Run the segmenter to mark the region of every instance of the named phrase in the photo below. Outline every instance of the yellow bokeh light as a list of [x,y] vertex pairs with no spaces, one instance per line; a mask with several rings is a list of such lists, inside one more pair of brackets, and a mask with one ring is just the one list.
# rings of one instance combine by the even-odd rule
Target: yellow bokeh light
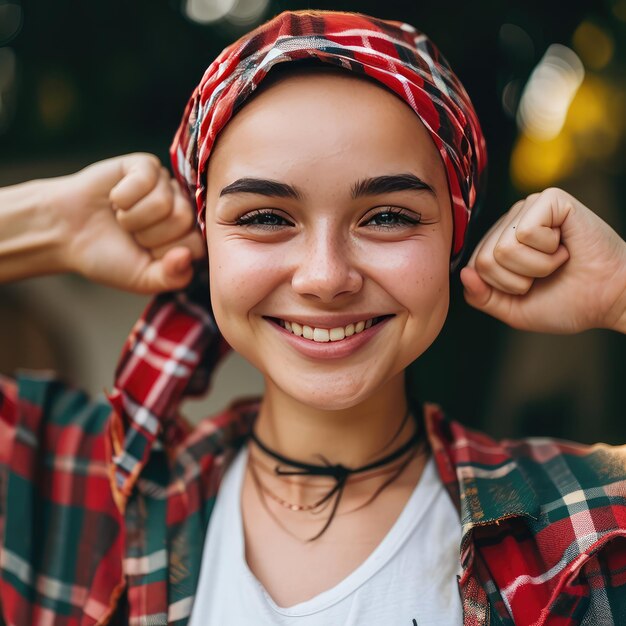
[[548,141],[536,141],[521,133],[511,154],[510,172],[512,180],[516,187],[523,191],[532,191],[545,188],[554,184],[560,179],[571,173],[575,163],[573,143],[562,133]]
[[577,132],[582,131],[590,126],[601,125],[605,123],[607,114],[607,105],[608,93],[604,83],[593,77],[587,76],[579,88],[570,105],[565,122],[568,129]]
[[626,91],[620,83],[611,82],[599,75],[587,72],[569,105],[563,127],[555,138],[542,140],[524,132],[520,134],[511,154],[510,169],[511,179],[518,189],[525,192],[541,189],[554,184],[573,173],[577,167],[593,161],[602,162],[603,167],[611,167],[626,127]]
[[597,25],[587,21],[584,21],[578,26],[573,35],[572,42],[574,48],[586,66],[593,69],[601,69],[607,65],[613,57],[614,51],[614,44],[612,36]]
[[572,136],[577,152],[582,156],[593,158],[604,158],[610,156],[615,150],[619,142],[624,126],[624,97],[622,93],[605,81],[597,76],[587,75],[570,106],[563,131]]

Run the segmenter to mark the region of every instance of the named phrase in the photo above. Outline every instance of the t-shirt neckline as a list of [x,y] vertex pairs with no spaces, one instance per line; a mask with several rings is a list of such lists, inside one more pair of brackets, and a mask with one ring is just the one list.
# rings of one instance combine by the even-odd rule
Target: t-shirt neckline
[[234,507],[231,513],[234,524],[234,539],[238,562],[238,566],[242,568],[245,579],[261,593],[270,608],[279,615],[293,617],[310,615],[327,609],[334,604],[343,600],[370,579],[388,563],[425,518],[425,513],[443,486],[438,476],[432,455],[426,461],[421,476],[395,522],[387,533],[366,559],[352,571],[349,575],[332,587],[309,599],[288,607],[279,606],[273,599],[250,569],[246,560],[242,517],[241,500],[243,481],[248,455],[248,447],[245,443],[228,469],[234,473],[232,487],[236,496],[229,499],[229,506]]

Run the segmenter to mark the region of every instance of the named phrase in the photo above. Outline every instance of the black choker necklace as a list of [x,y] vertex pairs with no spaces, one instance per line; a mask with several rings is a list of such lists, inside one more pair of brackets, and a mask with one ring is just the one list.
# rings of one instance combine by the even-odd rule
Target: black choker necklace
[[[336,485],[316,504],[320,505],[325,502],[335,494],[337,494],[330,516],[325,525],[319,533],[309,541],[316,539],[323,534],[330,524],[338,507],[347,479],[353,475],[370,471],[391,463],[404,455],[421,441],[422,437],[418,429],[410,439],[398,449],[386,456],[371,463],[355,468],[350,468],[340,464],[332,465],[328,463],[324,465],[310,464],[289,458],[273,450],[261,441],[252,427],[250,437],[259,448],[266,454],[277,460],[282,464],[296,468],[295,470],[286,470],[277,465],[274,469],[275,475],[290,476],[327,476],[335,479]],[[398,431],[392,440],[399,434],[409,415],[408,411]]]

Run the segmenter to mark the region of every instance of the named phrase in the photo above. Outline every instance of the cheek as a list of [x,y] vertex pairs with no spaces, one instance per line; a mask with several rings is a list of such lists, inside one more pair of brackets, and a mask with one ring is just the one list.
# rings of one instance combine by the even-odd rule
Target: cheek
[[209,261],[209,276],[212,307],[218,326],[228,341],[233,332],[228,329],[238,329],[254,307],[271,293],[277,284],[278,274],[269,259],[260,254],[258,249],[246,242],[225,240],[217,237],[208,237]]
[[392,245],[385,249],[370,250],[369,256],[371,271],[378,283],[385,286],[385,290],[406,309],[410,311],[439,310],[447,311],[449,296],[449,251],[445,241],[424,238],[407,241],[399,245]]

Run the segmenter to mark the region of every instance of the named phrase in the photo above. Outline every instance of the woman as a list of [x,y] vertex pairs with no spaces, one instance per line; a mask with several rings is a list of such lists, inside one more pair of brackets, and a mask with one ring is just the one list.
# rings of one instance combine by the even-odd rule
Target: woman
[[[7,623],[339,624],[616,623],[626,604],[624,579],[624,451],[542,441],[498,443],[446,420],[435,405],[413,405],[407,399],[403,370],[429,346],[442,327],[447,310],[449,269],[460,259],[467,222],[478,197],[485,163],[484,140],[467,94],[433,45],[411,27],[352,14],[307,12],[284,13],[224,51],[209,68],[189,104],[171,150],[175,172],[194,199],[209,252],[210,302],[201,260],[188,289],[159,295],[129,336],[108,402],[93,403],[56,382],[26,378],[6,383],[0,422],[6,443],[1,449],[4,527],[2,605]],[[461,274],[469,302],[516,327],[569,333],[598,325],[625,331],[626,245],[606,224],[564,191],[547,190],[515,205],[486,235]],[[230,344],[263,372],[267,389],[261,401],[243,401],[191,431],[176,411],[182,396],[204,391],[211,369]],[[138,183],[124,179],[110,192],[127,238],[162,255],[159,276],[184,283],[196,251],[183,252],[179,241],[165,243],[151,201],[138,199]]]

